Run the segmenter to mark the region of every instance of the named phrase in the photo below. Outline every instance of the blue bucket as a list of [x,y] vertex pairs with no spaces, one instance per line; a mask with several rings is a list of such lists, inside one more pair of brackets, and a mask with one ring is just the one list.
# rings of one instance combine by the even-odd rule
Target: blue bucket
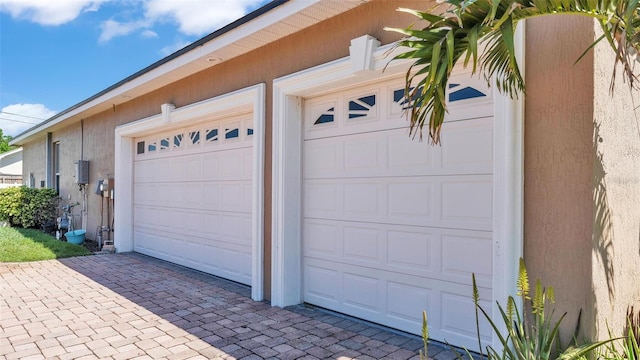
[[78,245],[83,243],[85,241],[85,237],[86,231],[84,230],[74,230],[72,231],[66,232],[64,236],[67,238],[67,242]]

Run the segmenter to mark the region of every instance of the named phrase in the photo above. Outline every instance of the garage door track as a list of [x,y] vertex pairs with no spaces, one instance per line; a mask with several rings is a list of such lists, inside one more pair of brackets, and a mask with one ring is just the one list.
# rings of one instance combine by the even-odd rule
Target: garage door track
[[[282,309],[251,300],[248,287],[138,254],[90,256],[39,262],[0,265],[0,359],[159,359],[416,359],[421,343],[419,338],[313,308],[300,305]],[[453,359],[453,354],[435,343],[430,348],[430,356],[436,359]]]

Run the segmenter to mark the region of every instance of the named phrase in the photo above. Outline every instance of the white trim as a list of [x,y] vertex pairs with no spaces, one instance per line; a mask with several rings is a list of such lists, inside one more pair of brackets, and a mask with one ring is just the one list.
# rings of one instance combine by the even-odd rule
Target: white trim
[[[378,81],[404,74],[411,62],[405,61],[388,62],[394,55],[389,53],[393,45],[377,48],[373,55],[372,72],[354,73],[349,57],[344,58],[274,80],[273,109],[273,182],[272,195],[272,305],[282,307],[297,304],[302,301],[302,281],[300,252],[301,246],[301,206],[302,198],[301,179],[301,126],[302,122],[301,97],[307,97],[357,84]],[[494,198],[495,210],[493,222],[494,237],[498,250],[494,254],[494,299],[502,299],[513,293],[513,280],[517,273],[517,261],[522,252],[523,164],[523,103],[521,99],[514,101],[496,92],[495,97],[496,123],[494,147]],[[524,39],[521,31],[517,39],[519,48],[524,49]]]
[[120,126],[115,129],[115,182],[118,186],[118,199],[115,203],[114,218],[114,244],[118,252],[133,251],[133,179],[134,137],[170,128],[187,126],[191,123],[213,116],[218,117],[253,111],[254,134],[253,138],[252,241],[252,299],[258,301],[263,300],[263,291],[264,273],[263,269],[264,255],[263,249],[264,243],[264,167],[265,84],[264,83],[172,110],[170,106],[162,106],[163,113]]
[[367,71],[371,71],[372,59],[375,49],[380,46],[381,43],[375,38],[369,35],[364,35],[351,41],[351,45],[349,49],[353,72]]
[[[493,267],[493,293],[494,305],[492,311],[493,320],[501,317],[496,301],[505,307],[507,297],[516,295],[516,283],[520,258],[523,254],[524,196],[524,95],[520,94],[518,98],[512,99],[506,95],[500,94],[494,86],[494,107],[494,185],[493,200],[494,204],[493,229],[495,248]],[[525,35],[524,26],[519,26],[515,33],[516,56],[522,74],[525,74]],[[501,349],[501,344],[494,335],[493,344],[494,349]],[[497,324],[500,330],[505,330],[504,322],[498,321]]]

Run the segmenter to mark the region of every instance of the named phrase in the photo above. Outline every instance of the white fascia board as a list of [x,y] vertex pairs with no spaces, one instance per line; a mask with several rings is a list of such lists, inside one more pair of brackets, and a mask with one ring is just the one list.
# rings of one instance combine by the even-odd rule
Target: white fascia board
[[18,152],[20,152],[23,150],[21,147],[1,154],[0,153],[0,158],[3,158],[9,156]]

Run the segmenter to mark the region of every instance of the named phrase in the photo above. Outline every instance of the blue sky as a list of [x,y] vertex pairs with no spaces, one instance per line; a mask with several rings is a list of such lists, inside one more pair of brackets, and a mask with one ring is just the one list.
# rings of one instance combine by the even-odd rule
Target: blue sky
[[270,0],[0,0],[0,127],[6,135],[16,135],[37,123],[84,100],[141,69],[265,4]]

